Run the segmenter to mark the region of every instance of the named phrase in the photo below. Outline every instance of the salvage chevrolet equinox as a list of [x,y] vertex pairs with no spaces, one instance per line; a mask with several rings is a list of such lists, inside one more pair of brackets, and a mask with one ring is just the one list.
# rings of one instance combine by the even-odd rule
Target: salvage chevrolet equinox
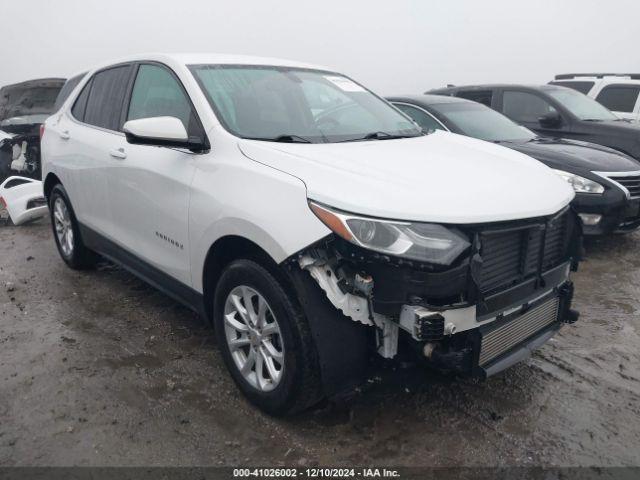
[[321,399],[353,388],[362,378],[372,351],[388,359],[406,353],[443,372],[486,377],[514,364],[552,336],[563,323],[575,322],[570,275],[580,249],[580,224],[569,205],[575,195],[569,185],[547,167],[517,151],[447,132],[425,133],[405,115],[349,77],[326,69],[287,61],[219,55],[155,55],[128,59],[88,72],[57,113],[46,121],[42,140],[44,190],[50,209],[55,241],[62,259],[72,268],[90,268],[100,255],[121,265],[212,321],[225,363],[238,386],[250,401],[271,414],[286,414],[309,407]]

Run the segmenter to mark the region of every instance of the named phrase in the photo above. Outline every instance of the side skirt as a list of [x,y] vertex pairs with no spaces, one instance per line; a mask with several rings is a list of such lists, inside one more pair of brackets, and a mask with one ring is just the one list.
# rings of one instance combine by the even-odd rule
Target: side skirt
[[82,240],[87,247],[122,267],[168,296],[194,311],[207,321],[203,294],[182,283],[136,256],[90,228],[80,224],[80,229]]

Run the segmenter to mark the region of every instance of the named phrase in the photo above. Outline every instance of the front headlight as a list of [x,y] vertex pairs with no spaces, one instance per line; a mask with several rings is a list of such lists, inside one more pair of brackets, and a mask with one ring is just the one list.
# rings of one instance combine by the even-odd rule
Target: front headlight
[[418,261],[442,265],[449,265],[470,246],[469,241],[461,234],[438,224],[416,223],[384,220],[358,216],[336,210],[310,201],[310,208],[327,227],[342,238],[354,244],[377,252]]
[[573,188],[576,193],[598,194],[602,194],[605,190],[604,186],[596,182],[574,174],[564,171],[553,169],[553,171],[569,183]]

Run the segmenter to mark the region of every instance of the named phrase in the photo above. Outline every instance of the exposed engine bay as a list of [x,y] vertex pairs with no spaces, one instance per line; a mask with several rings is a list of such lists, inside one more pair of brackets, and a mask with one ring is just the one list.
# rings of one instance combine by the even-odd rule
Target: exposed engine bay
[[0,142],[0,170],[1,174],[0,179],[7,177],[8,175],[18,173],[24,176],[36,179],[40,179],[41,175],[40,156],[39,135],[20,134],[16,135],[7,135],[5,134]]
[[355,322],[375,328],[376,352],[384,358],[394,358],[403,344],[436,369],[480,376],[491,375],[519,361],[550,338],[562,324],[577,321],[578,313],[570,309],[573,292],[569,271],[576,270],[581,248],[578,222],[573,211],[566,209],[552,217],[465,227],[457,231],[468,240],[468,251],[448,266],[401,259],[367,250],[334,235],[300,253],[295,260],[300,268],[310,274],[336,309]]

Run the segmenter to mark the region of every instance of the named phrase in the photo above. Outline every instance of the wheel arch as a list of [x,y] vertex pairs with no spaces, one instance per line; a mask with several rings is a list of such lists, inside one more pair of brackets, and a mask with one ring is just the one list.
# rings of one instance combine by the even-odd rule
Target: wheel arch
[[239,235],[229,234],[218,239],[211,245],[205,257],[202,273],[202,281],[204,308],[208,321],[212,323],[213,315],[213,299],[218,280],[225,267],[235,260],[242,259],[252,260],[264,267],[280,281],[287,285],[291,283],[280,266],[266,250],[255,242],[245,237]]
[[57,184],[62,184],[61,180],[53,173],[49,173],[46,177],[43,184],[43,192],[46,200],[49,201],[50,194],[53,188]]

